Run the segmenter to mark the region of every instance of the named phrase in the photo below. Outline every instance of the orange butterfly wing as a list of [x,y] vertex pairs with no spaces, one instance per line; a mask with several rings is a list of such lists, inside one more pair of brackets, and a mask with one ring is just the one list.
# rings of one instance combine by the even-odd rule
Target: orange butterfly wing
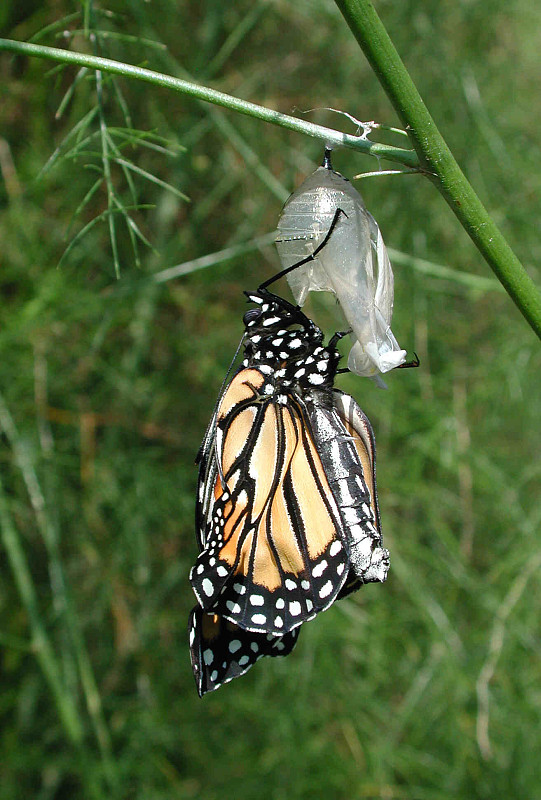
[[303,402],[291,392],[282,402],[269,399],[259,393],[265,379],[257,368],[242,369],[232,380],[219,405],[215,418],[215,433],[210,438],[210,454],[203,465],[204,489],[198,513],[200,540],[204,547],[189,577],[202,610],[223,616],[245,630],[278,635],[288,632],[331,605],[342,587],[349,571],[349,556],[342,539],[343,522],[309,426]]

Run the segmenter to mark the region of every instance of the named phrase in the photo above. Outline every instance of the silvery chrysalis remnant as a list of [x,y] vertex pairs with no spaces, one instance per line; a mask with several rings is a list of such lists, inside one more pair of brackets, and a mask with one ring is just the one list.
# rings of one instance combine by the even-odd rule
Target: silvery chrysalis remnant
[[366,208],[361,196],[348,180],[332,169],[329,150],[325,150],[324,162],[290,197],[284,206],[278,225],[277,247],[283,267],[287,268],[311,255],[325,237],[338,209],[343,212],[327,245],[319,251],[315,259],[288,273],[287,277],[296,301],[302,306],[309,291],[330,291],[336,294],[348,322],[352,329],[354,342],[348,358],[348,368],[357,375],[374,376],[402,365],[406,359],[406,352],[400,348],[390,328],[393,307],[394,283],[392,269],[378,225]]

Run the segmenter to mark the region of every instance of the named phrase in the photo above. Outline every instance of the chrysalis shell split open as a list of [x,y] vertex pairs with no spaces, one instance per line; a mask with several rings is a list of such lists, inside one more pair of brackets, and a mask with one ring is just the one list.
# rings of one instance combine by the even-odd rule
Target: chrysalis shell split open
[[327,243],[313,260],[289,273],[287,278],[297,303],[303,305],[309,291],[330,291],[336,294],[348,322],[352,329],[354,342],[348,358],[348,368],[357,375],[371,376],[387,372],[405,362],[407,351],[401,350],[390,328],[393,307],[394,283],[392,269],[378,224],[367,210],[360,194],[342,175],[330,168],[330,162],[326,161],[329,165],[320,167],[290,196],[283,209],[279,220],[276,246],[284,269],[309,256],[323,240],[328,232],[338,209],[343,211]]

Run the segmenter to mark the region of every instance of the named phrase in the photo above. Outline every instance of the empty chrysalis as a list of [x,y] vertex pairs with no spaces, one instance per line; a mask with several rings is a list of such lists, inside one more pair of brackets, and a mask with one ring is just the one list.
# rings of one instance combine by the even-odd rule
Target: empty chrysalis
[[326,149],[323,163],[290,197],[283,208],[278,224],[277,249],[284,269],[309,256],[324,239],[339,209],[343,210],[328,241],[313,261],[288,273],[287,278],[297,303],[302,306],[309,291],[330,291],[336,294],[351,329],[354,342],[348,358],[348,368],[357,375],[372,377],[400,366],[406,359],[406,351],[401,349],[390,327],[393,306],[394,282],[392,269],[378,225],[366,208],[361,196],[346,178],[331,168],[330,150]]

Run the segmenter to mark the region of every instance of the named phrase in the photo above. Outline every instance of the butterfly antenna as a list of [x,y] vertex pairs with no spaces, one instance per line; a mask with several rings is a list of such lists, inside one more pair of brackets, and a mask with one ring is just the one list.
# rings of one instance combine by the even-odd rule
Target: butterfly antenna
[[311,255],[310,255],[298,262],[284,269],[260,285],[259,289],[265,289],[270,285],[294,270],[314,260],[318,254],[327,244],[342,214],[347,218],[346,212],[342,208],[337,208],[330,226],[324,238]]

